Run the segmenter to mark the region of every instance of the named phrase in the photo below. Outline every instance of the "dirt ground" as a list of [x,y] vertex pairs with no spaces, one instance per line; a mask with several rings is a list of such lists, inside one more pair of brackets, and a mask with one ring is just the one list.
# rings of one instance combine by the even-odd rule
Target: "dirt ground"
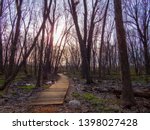
[[[90,86],[85,84],[84,81],[78,80],[80,79],[74,78],[76,79],[70,79],[70,85],[65,101],[63,105],[57,105],[37,106],[33,106],[30,110],[29,112],[51,112],[70,113],[119,113],[149,113],[150,111],[150,99],[135,97],[136,103],[136,105],[130,108],[123,108],[121,105],[121,101],[120,97],[112,93],[100,93],[97,91],[100,87],[101,89],[116,88],[120,88],[121,86],[120,82],[112,80],[105,80],[99,83],[96,83]],[[81,104],[81,106],[77,108],[74,108],[70,107],[69,102],[72,100],[78,100]],[[146,88],[142,86],[137,88],[135,84],[134,87],[135,85],[134,89],[144,89]]]
[[[47,105],[33,106],[29,104],[29,101],[36,96],[32,93],[36,93],[38,91],[42,91],[43,88],[34,90],[34,92],[30,91],[23,91],[22,89],[18,88],[14,91],[0,99],[0,111],[1,113],[8,112],[13,113],[11,112],[18,113],[119,113],[149,113],[150,111],[150,99],[135,97],[136,102],[137,104],[131,108],[123,108],[121,105],[121,101],[120,96],[116,95],[112,93],[100,93],[99,90],[106,90],[112,88],[116,89],[121,88],[121,84],[119,81],[115,80],[104,80],[100,82],[97,82],[91,85],[86,85],[84,80],[83,80],[76,78],[70,78],[70,83],[68,91],[63,105]],[[69,102],[69,101],[73,101],[71,100],[76,100],[80,102],[80,106],[76,108],[70,107]],[[133,87],[140,90],[145,89],[150,90],[150,86],[144,86],[142,85],[134,84]]]

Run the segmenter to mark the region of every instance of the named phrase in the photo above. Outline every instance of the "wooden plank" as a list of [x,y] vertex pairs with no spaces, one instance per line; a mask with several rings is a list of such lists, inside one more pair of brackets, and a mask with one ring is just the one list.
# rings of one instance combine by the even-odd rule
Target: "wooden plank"
[[67,78],[66,76],[62,74],[58,74],[60,75],[60,79],[54,84],[47,89],[37,94],[37,98],[32,100],[31,103],[31,105],[44,105],[63,104],[68,88],[69,84],[68,76]]
[[63,104],[63,101],[43,101],[45,102],[41,101],[37,101],[39,102],[32,102],[31,106],[32,105],[52,105]]
[[42,94],[41,92],[39,96],[42,97],[50,97],[48,98],[55,97],[64,97],[66,93],[67,92],[42,92]]
[[51,101],[49,102],[56,101],[63,101],[65,99],[63,98],[54,98],[56,97],[50,98],[48,97],[44,98],[46,97],[42,97],[40,98],[39,98],[33,101],[35,102],[39,102],[37,101],[41,102],[45,102],[44,101],[46,102]]
[[45,90],[42,91],[45,92],[49,92],[47,91],[54,92],[66,92],[68,88],[49,88]]

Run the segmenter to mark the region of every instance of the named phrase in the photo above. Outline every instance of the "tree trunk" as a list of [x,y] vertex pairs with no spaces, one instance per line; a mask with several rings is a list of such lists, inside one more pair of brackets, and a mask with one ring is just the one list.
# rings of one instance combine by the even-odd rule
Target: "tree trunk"
[[109,0],[108,0],[105,11],[103,23],[102,29],[101,42],[99,53],[99,77],[101,80],[102,76],[102,53],[104,42],[104,40],[105,29],[106,23],[107,15],[109,4]]
[[[3,73],[3,52],[2,39],[2,22],[0,18],[0,74]],[[2,17],[3,7],[3,0],[1,0],[0,5],[0,17]]]
[[82,57],[82,69],[84,76],[86,79],[86,83],[89,84],[93,82],[90,74],[90,65],[88,64],[88,60],[87,56],[86,49],[82,49],[81,53]]
[[37,78],[36,87],[41,87],[42,71],[43,67],[43,55],[44,41],[44,30],[45,32],[44,28],[42,34],[43,32],[42,36],[43,34],[41,41],[40,49],[38,50],[40,50],[39,54],[40,52],[39,57],[39,62],[38,73]]
[[36,78],[37,75],[37,46],[35,44],[34,55],[34,74]]
[[39,65],[37,78],[36,87],[41,87],[42,77],[43,63],[43,54],[44,46],[45,32],[45,28],[46,24],[45,26],[47,17],[46,15],[47,9],[47,1],[45,1],[44,4],[43,21],[44,23],[43,22],[42,35],[40,46],[40,47],[39,51],[40,49],[39,56]]
[[148,46],[147,41],[143,43],[144,49],[144,54],[145,64],[144,62],[145,66],[145,71],[146,75],[150,75],[150,59],[148,50]]
[[[84,18],[84,38],[82,38],[82,37],[79,26],[77,13],[76,10],[76,5],[77,7],[76,2],[75,4],[73,0],[71,0],[71,3],[69,3],[70,7],[71,11],[72,10],[71,14],[72,12],[72,15],[74,22],[77,35],[80,47],[81,56],[82,62],[82,74],[85,79],[86,77],[86,81],[88,85],[89,84],[93,82],[90,74],[90,66],[88,61],[88,57],[90,57],[86,54],[88,54],[87,51],[87,49],[85,41],[88,41],[84,39],[87,39],[87,31],[86,33],[87,28],[85,27],[87,27],[87,23],[85,23],[88,20],[86,19],[87,15],[86,17],[87,13]],[[84,4],[85,14],[86,12],[86,8],[85,3],[86,5],[86,0],[84,0]]]
[[12,41],[11,48],[11,52],[9,62],[8,75],[6,76],[10,76],[12,73],[14,69],[15,65],[15,58],[17,47],[18,42],[20,33],[20,29],[21,17],[22,12],[21,8],[22,6],[23,0],[19,0],[21,1],[19,3],[17,0],[15,1],[16,3],[17,15],[17,19],[15,33],[14,39]]
[[133,106],[135,103],[133,92],[131,81],[130,74],[129,64],[127,50],[126,35],[123,23],[122,8],[121,0],[114,0],[115,19],[116,24],[116,28],[118,44],[119,54],[121,69],[122,86],[122,104],[125,106]]
[[43,76],[45,77],[43,77],[46,81],[48,78],[48,76],[51,72],[51,65],[52,57],[53,45],[53,41],[54,29],[54,25],[56,24],[52,23],[51,26],[52,26],[50,32],[51,33],[50,38],[50,42],[48,39],[47,42],[47,47],[48,45],[47,50],[45,54],[45,62],[44,71],[44,75]]
[[[122,93],[122,91],[117,89],[111,88],[107,89],[109,90],[104,90],[100,88],[97,88],[96,91],[98,91],[100,93],[112,93],[116,95],[116,97],[120,98],[120,96]],[[140,90],[136,91],[138,90],[134,90],[133,92],[135,97],[139,97],[143,98],[150,99],[150,92],[148,90],[144,91],[145,90],[141,91],[143,90],[138,91]]]
[[[3,73],[3,51],[2,42],[2,38],[1,25],[0,26],[0,74]],[[1,23],[0,22],[0,24],[1,24]]]

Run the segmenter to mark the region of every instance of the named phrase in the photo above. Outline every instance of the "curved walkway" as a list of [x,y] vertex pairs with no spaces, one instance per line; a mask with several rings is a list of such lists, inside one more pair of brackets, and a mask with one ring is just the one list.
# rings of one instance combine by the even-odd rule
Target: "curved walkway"
[[65,97],[68,89],[69,83],[68,77],[62,74],[59,74],[60,78],[56,83],[52,85],[47,89],[41,92],[39,92],[37,98],[32,101],[31,104],[34,105],[50,105],[59,104],[63,104],[64,102]]

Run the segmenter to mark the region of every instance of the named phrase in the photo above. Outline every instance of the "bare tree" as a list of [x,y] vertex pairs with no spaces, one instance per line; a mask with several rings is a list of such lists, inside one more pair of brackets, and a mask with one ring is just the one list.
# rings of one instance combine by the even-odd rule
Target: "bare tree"
[[52,57],[53,49],[54,35],[55,23],[57,18],[56,17],[56,10],[57,4],[56,2],[58,1],[54,1],[55,2],[53,3],[52,3],[53,1],[52,0],[50,2],[51,6],[50,4],[51,7],[52,5],[53,4],[54,4],[52,9],[51,11],[51,15],[53,16],[50,16],[49,14],[48,19],[50,25],[50,29],[48,30],[48,34],[46,35],[49,35],[47,41],[47,46],[45,52],[45,64],[43,70],[44,68],[44,73],[43,77],[44,79],[48,79],[48,75],[51,74],[52,68]]
[[3,51],[2,38],[2,20],[3,6],[4,2],[5,1],[1,0],[0,5],[0,73],[3,73]]
[[92,79],[90,72],[91,53],[92,48],[93,44],[93,35],[95,27],[95,25],[99,20],[96,21],[96,16],[99,9],[98,5],[99,1],[100,0],[97,0],[93,1],[92,5],[92,10],[90,18],[90,23],[88,27],[88,19],[89,15],[88,11],[87,0],[83,0],[84,14],[84,18],[83,33],[84,31],[83,36],[81,32],[81,27],[79,25],[79,20],[78,22],[79,17],[77,13],[77,6],[79,3],[79,1],[69,0],[68,1],[72,17],[74,22],[77,35],[80,47],[81,56],[82,60],[82,74],[86,79],[87,83],[89,83],[93,82]]
[[150,73],[150,61],[149,42],[150,36],[149,38],[150,22],[150,1],[148,0],[132,0],[132,2],[127,2],[129,1],[124,2],[126,3],[126,13],[130,19],[127,21],[131,26],[129,27],[133,27],[131,28],[136,29],[139,35],[139,38],[143,45],[144,53],[144,62],[145,68],[145,72],[148,76]]
[[15,55],[17,50],[17,46],[19,38],[20,32],[21,19],[22,9],[21,11],[23,0],[15,0],[17,13],[17,19],[16,23],[15,27],[16,25],[14,37],[12,41],[11,48],[9,63],[8,74],[7,76],[12,74],[13,71],[15,66]]
[[[27,26],[25,20],[26,15],[25,14],[24,18],[22,18],[24,25],[24,39],[23,43],[24,51],[24,55],[26,55],[27,51],[27,38],[30,26],[32,18],[32,10],[33,9],[29,9],[29,12],[31,10],[31,12],[28,13],[30,13],[29,20],[27,24]],[[24,71],[26,75],[28,74],[27,65],[27,59],[24,63]]]
[[[39,62],[38,74],[36,86],[39,87],[41,86],[42,78],[43,72],[42,74],[43,68],[43,53],[45,41],[45,32],[46,26],[47,14],[49,19],[49,16],[52,5],[52,0],[50,0],[48,4],[48,1],[44,1],[44,8],[43,17],[43,21],[42,36],[40,46]],[[54,5],[54,10],[56,10],[56,0],[55,0]],[[54,12],[55,14],[55,11]]]
[[[12,68],[14,69],[10,71],[13,72],[9,75],[7,75],[7,79],[6,77],[4,84],[1,86],[0,87],[1,90],[4,90],[5,88],[6,93],[9,87],[9,85],[14,79],[24,64],[26,60],[27,60],[31,53],[34,48],[35,47],[39,37],[43,28],[45,24],[45,20],[46,21],[48,17],[50,12],[50,8],[47,8],[47,9],[44,20],[42,22],[37,32],[37,33],[34,38],[33,41],[30,46],[25,56],[24,54],[22,58],[18,58],[22,60],[19,62],[17,62],[17,64],[15,68]],[[13,51],[17,51],[16,50],[12,50],[12,49],[11,47],[11,52]],[[20,30],[20,28],[16,27],[17,28],[19,28],[15,30],[19,30],[18,29]],[[21,4],[20,2],[17,4]],[[21,56],[22,51],[20,54]],[[9,56],[12,57],[12,55]],[[15,59],[13,58],[12,58],[13,60]],[[21,11],[20,8],[19,10]],[[13,53],[14,55],[14,52]]]
[[107,14],[109,6],[109,0],[107,2],[107,3],[104,14],[103,24],[102,28],[101,37],[101,43],[99,53],[99,77],[101,80],[101,75],[102,71],[101,73],[102,69],[102,51],[104,43],[104,39],[105,29],[107,17]]
[[135,103],[132,87],[131,82],[130,73],[128,57],[127,50],[126,35],[123,23],[122,8],[121,0],[114,0],[115,19],[116,24],[116,28],[118,44],[119,53],[121,69],[122,85],[122,102],[124,106],[129,107],[134,105]]

